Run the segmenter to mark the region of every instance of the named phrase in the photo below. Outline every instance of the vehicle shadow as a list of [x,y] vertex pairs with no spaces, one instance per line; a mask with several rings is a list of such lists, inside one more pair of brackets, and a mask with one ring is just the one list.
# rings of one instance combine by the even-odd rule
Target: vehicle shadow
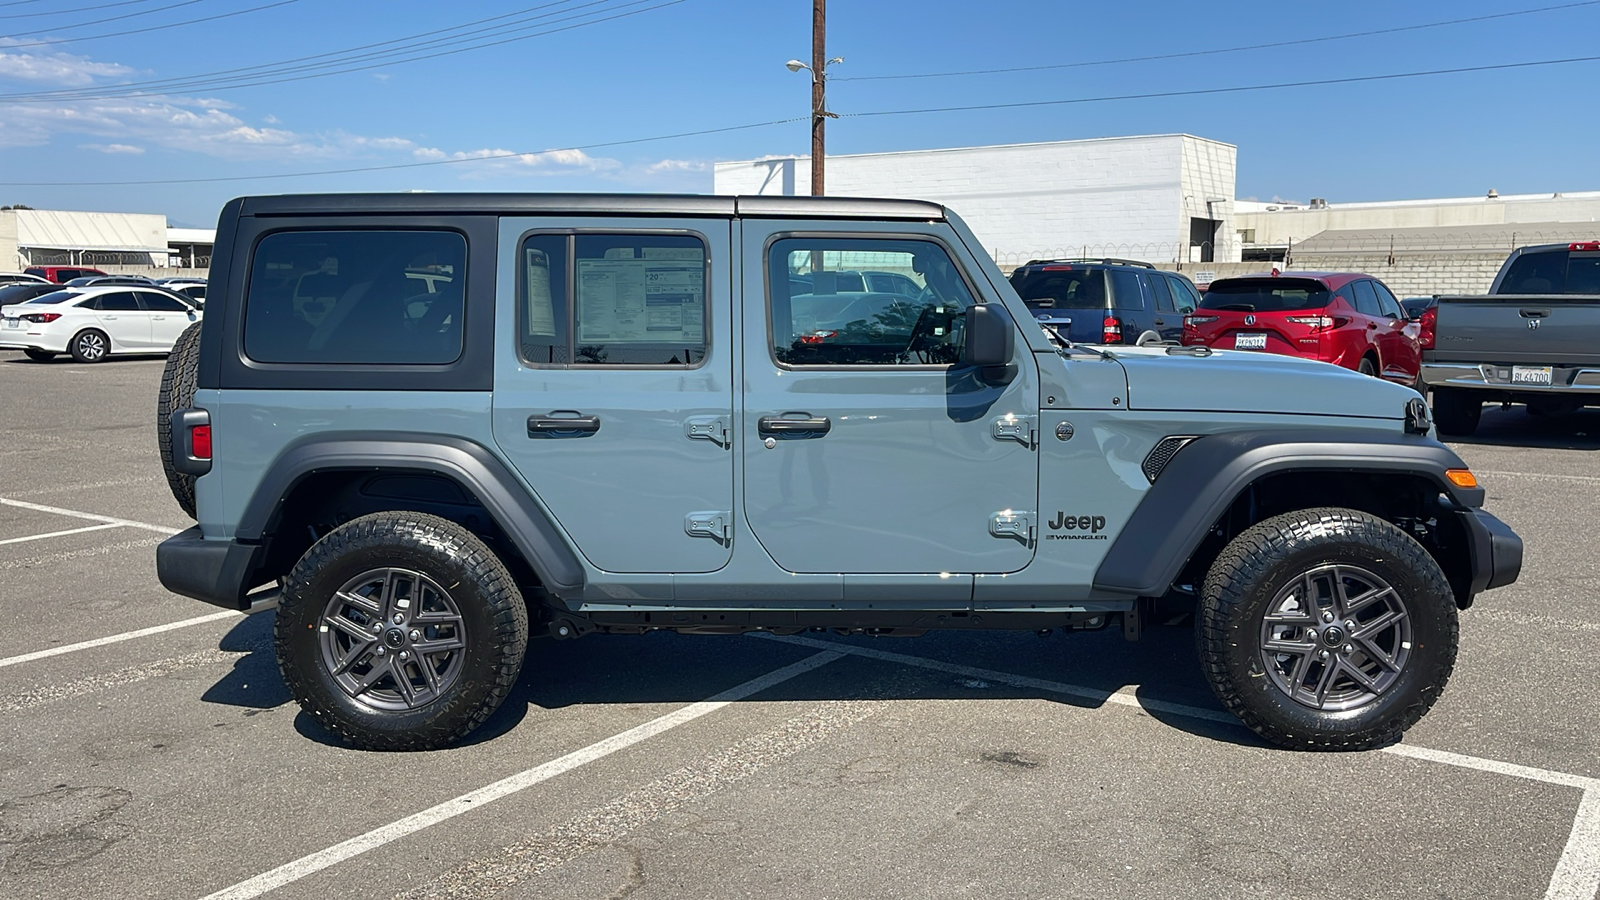
[[1530,415],[1522,405],[1514,405],[1508,411],[1497,406],[1484,408],[1478,429],[1469,437],[1445,436],[1447,442],[1461,445],[1535,449],[1600,450],[1600,409],[1585,409],[1567,415],[1539,416]]

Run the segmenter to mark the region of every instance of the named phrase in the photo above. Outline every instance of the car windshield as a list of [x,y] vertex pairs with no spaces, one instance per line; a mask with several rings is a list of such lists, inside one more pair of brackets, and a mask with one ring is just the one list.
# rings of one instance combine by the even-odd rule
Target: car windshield
[[1302,279],[1273,278],[1258,280],[1226,280],[1213,282],[1199,305],[1200,309],[1252,312],[1284,312],[1326,308],[1332,293],[1320,282]]

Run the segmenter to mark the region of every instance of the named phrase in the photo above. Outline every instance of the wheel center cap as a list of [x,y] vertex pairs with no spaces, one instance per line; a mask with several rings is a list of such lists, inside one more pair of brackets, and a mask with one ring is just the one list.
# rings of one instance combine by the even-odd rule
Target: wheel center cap
[[383,637],[384,644],[391,649],[399,649],[405,644],[406,638],[405,632],[397,628],[387,630]]
[[1340,646],[1346,641],[1346,634],[1343,628],[1336,625],[1326,628],[1321,635],[1321,640],[1326,647],[1333,648]]

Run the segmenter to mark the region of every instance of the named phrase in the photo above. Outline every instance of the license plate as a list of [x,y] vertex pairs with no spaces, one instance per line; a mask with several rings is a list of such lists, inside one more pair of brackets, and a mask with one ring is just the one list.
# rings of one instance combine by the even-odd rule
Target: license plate
[[1262,333],[1254,334],[1236,334],[1234,348],[1244,350],[1260,350],[1266,348],[1267,335]]
[[4,318],[4,328],[16,329],[21,327],[21,322],[20,318]]
[[1552,385],[1552,367],[1514,366],[1512,370],[1512,384]]

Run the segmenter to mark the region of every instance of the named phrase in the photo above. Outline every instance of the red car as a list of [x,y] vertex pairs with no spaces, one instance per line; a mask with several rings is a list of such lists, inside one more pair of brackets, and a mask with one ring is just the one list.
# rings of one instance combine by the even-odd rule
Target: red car
[[1184,319],[1182,345],[1204,345],[1212,348],[1263,351],[1320,360],[1412,387],[1417,386],[1421,361],[1420,326],[1408,316],[1396,297],[1378,280],[1362,273],[1284,272],[1214,280],[1195,311]]
[[101,270],[84,266],[62,266],[51,265],[30,267],[24,270],[26,274],[43,278],[54,283],[63,284],[73,279],[81,277],[106,275]]

